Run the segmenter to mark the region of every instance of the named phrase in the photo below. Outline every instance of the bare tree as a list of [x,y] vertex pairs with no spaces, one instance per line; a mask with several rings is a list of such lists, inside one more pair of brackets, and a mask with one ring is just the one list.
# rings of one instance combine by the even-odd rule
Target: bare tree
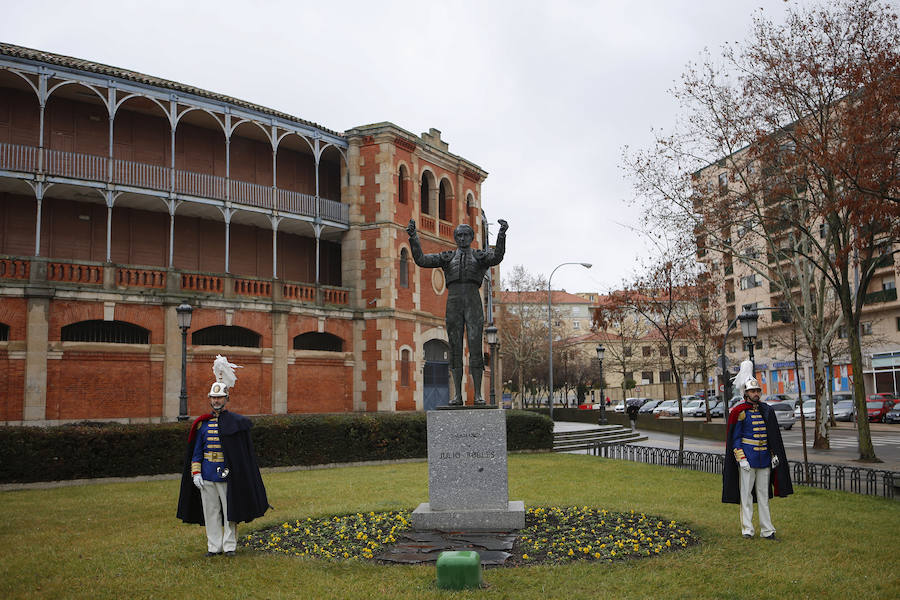
[[[850,360],[854,373],[863,373],[859,326],[866,292],[883,255],[893,253],[900,239],[900,203],[897,198],[900,157],[900,35],[894,10],[875,0],[836,0],[818,7],[790,9],[785,25],[774,24],[758,12],[750,38],[742,44],[725,48],[717,61],[708,56],[698,65],[690,65],[675,93],[685,111],[680,130],[660,137],[652,150],[634,155],[626,151],[626,167],[638,179],[637,187],[654,206],[648,218],[682,233],[695,232],[701,249],[718,253],[723,269],[736,258],[754,274],[770,282],[771,291],[787,304],[811,351],[816,369],[818,402],[816,444],[827,448],[825,417],[823,352],[840,326],[847,328]],[[876,460],[868,423],[862,420],[858,431],[860,460]],[[823,322],[820,317],[830,294],[840,306],[840,321]],[[857,411],[866,414],[863,378],[855,377],[853,383]]]

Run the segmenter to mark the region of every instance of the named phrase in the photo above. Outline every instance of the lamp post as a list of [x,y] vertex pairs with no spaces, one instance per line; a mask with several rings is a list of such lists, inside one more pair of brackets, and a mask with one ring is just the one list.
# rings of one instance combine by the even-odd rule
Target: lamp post
[[176,307],[177,322],[182,334],[182,354],[181,377],[181,388],[178,421],[184,421],[188,420],[187,405],[186,378],[186,346],[187,330],[190,328],[192,316],[193,307],[185,302]]
[[738,317],[743,336],[748,346],[749,358],[753,366],[753,374],[755,375],[754,345],[758,332],[758,312],[754,309],[744,310]]
[[601,344],[597,344],[596,351],[600,369],[600,405],[601,403],[600,424],[604,425],[608,424],[605,414],[605,398],[603,386],[604,383],[603,378],[603,360],[605,352],[605,347]]
[[565,265],[579,264],[588,269],[592,267],[592,263],[576,262],[565,262],[556,266],[548,279],[548,328],[549,350],[549,397],[548,401],[551,421],[553,420],[553,347],[552,324],[552,286],[551,288],[552,277],[559,268]]
[[499,339],[497,327],[492,323],[485,329],[485,335],[487,342],[491,349],[490,358],[490,367],[491,371],[490,376],[490,403],[492,406],[496,406],[495,383],[495,367],[496,363],[495,359],[496,349]]

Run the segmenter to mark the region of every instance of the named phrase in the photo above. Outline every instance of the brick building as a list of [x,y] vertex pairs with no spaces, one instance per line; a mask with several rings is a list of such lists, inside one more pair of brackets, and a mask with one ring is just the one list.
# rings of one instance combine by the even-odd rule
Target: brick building
[[446,290],[440,270],[420,270],[410,260],[405,226],[416,218],[425,252],[453,249],[453,226],[465,222],[478,232],[476,247],[485,241],[480,185],[488,173],[451,152],[436,130],[417,136],[389,123],[360,126],[340,133],[290,115],[194,87],[96,63],[0,43],[0,423],[50,424],[87,419],[146,421],[172,420],[179,414],[182,336],[174,308],[185,301],[194,308],[187,336],[188,414],[203,412],[216,353],[242,365],[232,399],[234,409],[246,414],[415,410],[446,399],[446,335],[443,319]]

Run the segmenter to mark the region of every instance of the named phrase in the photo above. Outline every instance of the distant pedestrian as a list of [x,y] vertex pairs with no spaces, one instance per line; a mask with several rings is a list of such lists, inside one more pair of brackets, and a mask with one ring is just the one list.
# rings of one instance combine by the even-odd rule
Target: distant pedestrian
[[262,515],[270,508],[249,434],[252,424],[248,418],[225,409],[229,398],[228,390],[236,381],[232,365],[224,356],[217,356],[213,366],[216,382],[212,384],[209,395],[212,412],[199,417],[190,427],[177,513],[177,517],[186,523],[205,524],[207,536],[207,558],[218,555],[235,556],[237,523],[250,521]]
[[629,403],[626,408],[626,412],[629,418],[631,425],[632,430],[636,430],[636,422],[638,417],[639,409],[639,405],[636,403]]
[[732,408],[729,414],[726,440],[725,465],[723,471],[722,503],[740,503],[741,532],[744,538],[752,538],[755,534],[753,523],[753,503],[757,502],[761,537],[770,540],[776,539],[769,508],[769,499],[775,495],[783,497],[793,493],[787,459],[776,416],[768,404],[760,402],[761,388],[753,374],[753,364],[748,360],[742,363],[741,370],[735,378],[735,387],[743,396],[743,401]]

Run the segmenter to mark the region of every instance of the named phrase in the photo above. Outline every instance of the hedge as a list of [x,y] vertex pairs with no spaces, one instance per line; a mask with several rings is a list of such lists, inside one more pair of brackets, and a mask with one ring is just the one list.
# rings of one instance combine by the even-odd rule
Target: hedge
[[[84,423],[52,427],[0,427],[0,483],[47,481],[176,473],[182,470],[189,423],[142,424]],[[427,457],[426,415],[422,412],[410,413],[369,413],[321,414],[255,417],[251,433],[260,466],[270,467],[420,458]],[[523,411],[507,411],[507,446],[509,450],[549,450],[552,446],[552,424],[548,418]]]

